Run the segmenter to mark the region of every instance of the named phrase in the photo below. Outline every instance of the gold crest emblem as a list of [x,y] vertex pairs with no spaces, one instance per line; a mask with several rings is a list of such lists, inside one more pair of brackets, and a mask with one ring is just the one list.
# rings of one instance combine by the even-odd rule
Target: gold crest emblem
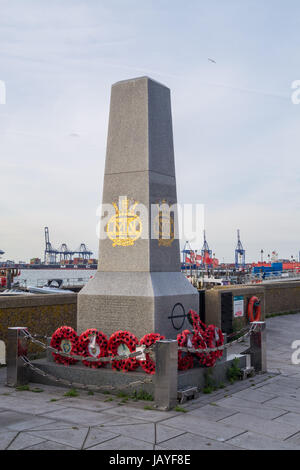
[[119,208],[117,204],[113,203],[116,213],[110,219],[106,227],[106,231],[108,236],[113,243],[112,244],[113,247],[118,246],[133,246],[136,240],[141,237],[142,229],[142,223],[140,218],[134,211],[135,207],[137,206],[138,202],[134,202],[129,208],[129,202],[126,196],[125,198],[121,198],[121,207]]
[[170,210],[166,208],[166,204],[169,208],[169,204],[165,201],[167,200],[162,200],[162,202],[157,204],[158,209],[159,213],[155,218],[155,226],[154,231],[158,237],[158,245],[167,247],[171,246],[173,242],[175,237],[174,216],[170,211]]

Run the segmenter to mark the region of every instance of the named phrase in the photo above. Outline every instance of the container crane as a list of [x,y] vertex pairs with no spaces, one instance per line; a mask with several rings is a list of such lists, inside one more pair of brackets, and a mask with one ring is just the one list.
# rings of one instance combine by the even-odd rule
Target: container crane
[[77,250],[73,250],[69,249],[66,243],[62,243],[59,250],[55,249],[50,242],[49,231],[48,227],[44,227],[45,235],[45,241],[44,264],[57,264],[57,258],[59,255],[59,260],[60,262],[68,260],[72,260],[74,255],[78,254],[79,258],[82,260],[87,260],[92,256],[93,252],[88,249],[85,243],[81,243]]
[[237,245],[235,251],[235,265],[236,269],[242,268],[243,270],[245,267],[245,251],[241,242],[240,237],[240,230],[237,230]]
[[209,249],[209,246],[206,239],[206,233],[204,229],[203,233],[204,237],[204,241],[201,252],[202,260],[202,266],[210,266],[212,263],[212,250]]

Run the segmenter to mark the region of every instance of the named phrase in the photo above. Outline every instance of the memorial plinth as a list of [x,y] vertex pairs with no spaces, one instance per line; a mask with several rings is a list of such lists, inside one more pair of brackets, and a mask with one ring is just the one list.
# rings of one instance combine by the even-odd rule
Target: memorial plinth
[[[177,201],[170,93],[168,88],[146,77],[116,83],[112,86],[103,196],[104,207],[101,219],[98,272],[78,294],[78,322],[77,329],[79,333],[88,328],[96,328],[109,335],[118,330],[128,330],[140,337],[147,333],[158,332],[169,338],[175,338],[180,331],[190,327],[186,315],[190,308],[198,311],[199,300],[197,291],[180,271],[180,254],[177,225],[177,209],[174,205]],[[164,208],[171,208],[169,214]],[[112,210],[106,209],[110,205]]]

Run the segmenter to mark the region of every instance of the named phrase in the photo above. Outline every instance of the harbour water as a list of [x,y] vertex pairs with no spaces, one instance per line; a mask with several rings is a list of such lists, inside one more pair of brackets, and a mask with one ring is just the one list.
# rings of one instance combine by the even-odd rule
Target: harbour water
[[[33,286],[42,285],[46,284],[49,279],[64,279],[64,285],[75,285],[85,284],[96,272],[96,270],[79,269],[65,270],[67,269],[44,270],[46,269],[38,270],[31,270],[27,269],[22,271],[21,272],[20,276],[16,277],[14,281],[19,281],[21,285]],[[3,341],[0,341],[0,364],[5,364],[5,346]]]

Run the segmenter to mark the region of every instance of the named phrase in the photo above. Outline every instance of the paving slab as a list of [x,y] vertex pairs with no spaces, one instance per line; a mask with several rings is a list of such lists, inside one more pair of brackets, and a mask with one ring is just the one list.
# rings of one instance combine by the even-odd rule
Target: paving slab
[[39,430],[31,431],[30,435],[41,438],[46,441],[47,440],[53,441],[64,445],[68,445],[78,449],[82,448],[88,434],[89,428],[87,427],[80,427],[75,426],[63,429],[47,430]]
[[101,427],[105,427],[112,426],[112,427],[116,426],[125,425],[138,424],[145,423],[143,424],[150,422],[143,419],[137,418],[132,418],[128,416],[118,416],[116,414],[112,420],[107,422],[100,425]]
[[243,426],[234,426],[226,424],[219,422],[213,422],[201,417],[191,415],[190,413],[171,418],[160,423],[168,426],[173,427],[178,430],[189,432],[203,437],[208,437],[215,440],[220,441],[224,441],[233,437],[241,433],[246,431],[247,428]]
[[82,410],[75,408],[65,408],[63,411],[59,410],[49,413],[42,415],[45,417],[51,418],[51,419],[68,421],[76,424],[80,423],[82,425],[91,426],[100,424],[114,420],[114,415],[109,414],[105,412],[93,412],[86,410]]
[[9,445],[15,438],[17,436],[18,432],[14,432],[12,431],[8,432],[4,431],[6,432],[0,432],[0,450],[5,450]]
[[161,411],[151,410],[145,410],[128,406],[120,406],[122,407],[117,407],[109,410],[109,413],[116,416],[128,416],[143,419],[147,421],[156,422],[161,421],[172,416],[174,416],[178,413],[171,411],[165,412]]
[[283,410],[298,413],[300,413],[300,401],[296,399],[284,397],[285,396],[281,397],[278,397],[267,402],[268,406],[283,409]]
[[217,402],[217,405],[222,408],[233,410],[237,412],[241,412],[262,418],[271,420],[280,416],[286,412],[286,410],[275,407],[271,407],[268,402],[261,404],[255,404],[254,402],[241,399],[242,398],[236,398],[236,394],[231,397],[225,398]]
[[[10,400],[6,400],[5,402],[0,404],[7,410],[12,410],[35,415],[42,415],[58,409],[56,404],[54,403],[36,403],[35,401],[25,400],[21,400],[17,398],[11,398]],[[59,408],[62,414],[64,407]]]
[[221,423],[233,426],[238,426],[242,427],[248,431],[259,431],[259,433],[280,440],[284,440],[291,436],[300,431],[300,421],[298,426],[294,426],[287,424],[269,420],[262,419],[255,416],[243,413],[239,413],[230,417],[222,419],[219,423]]
[[179,436],[186,433],[184,431],[173,428],[160,423],[155,424],[155,429],[156,437],[155,441],[157,444],[162,443],[171,439],[172,438]]
[[139,424],[126,425],[110,426],[106,426],[105,431],[113,432],[117,432],[120,436],[125,436],[143,441],[154,444],[155,442],[155,423],[141,423]]
[[216,422],[226,417],[228,417],[238,413],[238,411],[232,408],[232,409],[219,406],[219,401],[216,403],[212,404],[201,407],[192,411],[192,415],[207,419],[207,420]]
[[118,426],[114,426],[114,432],[109,432],[106,428],[102,428],[96,427],[90,428],[83,446],[84,450],[107,441],[117,437],[119,436],[118,430]]
[[293,436],[286,440],[286,443],[293,446],[298,449],[300,449],[300,433],[297,433],[297,434]]
[[121,436],[110,440],[89,448],[86,450],[153,450],[153,444],[147,443],[143,441],[139,441],[136,439]]
[[156,447],[156,450],[239,450],[238,448],[230,444],[225,443],[194,434],[190,433],[186,433],[184,434],[166,441],[159,444],[159,448]]
[[83,409],[93,411],[110,409],[118,406],[116,402],[113,401],[109,402],[104,402],[99,399],[91,397],[91,399],[79,398],[69,398],[65,397],[56,402],[56,407],[69,407]]
[[255,389],[265,393],[269,394],[273,393],[278,395],[276,396],[288,396],[286,397],[293,396],[291,397],[300,399],[300,389],[295,389],[279,383],[274,382],[272,383],[265,384]]
[[286,413],[275,419],[274,418],[274,422],[284,423],[294,425],[292,426],[298,427],[300,422],[300,413],[298,413],[286,412]]
[[38,426],[34,425],[34,426],[28,429],[28,432],[39,431],[47,431],[65,429],[69,429],[72,425],[71,426],[70,422],[52,421],[51,423],[47,424],[40,425]]
[[273,398],[275,398],[279,395],[276,393],[269,393],[263,392],[258,389],[254,389],[250,388],[249,389],[243,390],[234,394],[235,397],[244,399],[253,402],[257,404],[263,403]]
[[0,413],[0,428],[3,429],[20,431],[32,428],[34,426],[52,423],[52,420],[50,419],[38,417],[30,414],[25,414],[8,410]]
[[52,450],[56,451],[63,450],[77,450],[73,447],[71,447],[66,445],[60,444],[56,442],[50,441],[44,441],[40,443],[32,446],[27,447],[23,450],[48,450],[52,451]]
[[[286,386],[288,388],[296,389],[300,389],[300,379],[295,377],[287,377],[277,376],[274,380],[275,383]],[[298,366],[297,366],[298,368],[300,367]]]
[[288,441],[284,441],[273,439],[263,434],[259,434],[254,432],[246,432],[227,441],[226,444],[235,446],[243,449],[250,450],[292,450],[298,448],[291,443],[289,445]]
[[7,449],[10,450],[22,450],[28,447],[32,446],[36,444],[39,444],[45,440],[31,435],[27,433],[23,433],[21,432],[11,443]]

